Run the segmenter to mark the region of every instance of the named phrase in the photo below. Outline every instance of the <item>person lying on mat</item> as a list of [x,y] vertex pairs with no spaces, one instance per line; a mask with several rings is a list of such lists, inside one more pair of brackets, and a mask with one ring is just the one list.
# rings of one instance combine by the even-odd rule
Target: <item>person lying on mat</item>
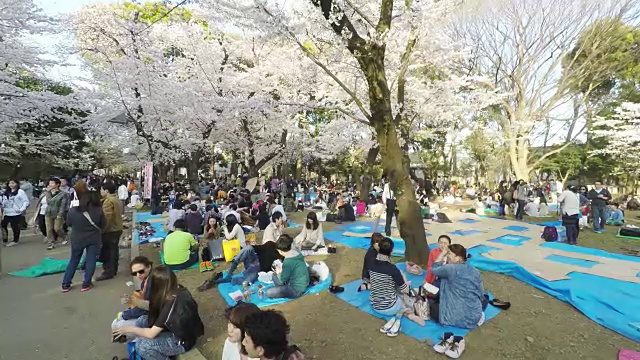
[[442,253],[448,250],[448,246],[451,245],[451,238],[447,235],[441,235],[438,239],[438,247],[430,251],[426,271],[425,282],[428,283],[433,284],[437,287],[439,287],[439,282],[436,278],[432,271],[432,267],[433,265]]
[[174,224],[175,231],[168,235],[162,242],[162,250],[163,252],[165,265],[172,270],[181,270],[186,269],[197,263],[199,259],[197,249],[198,251],[198,245],[193,236],[193,235],[186,231],[187,229],[186,223],[184,219],[178,219]]
[[115,339],[130,333],[136,335],[135,346],[136,352],[141,358],[151,360],[162,360],[179,355],[191,350],[199,337],[204,334],[204,326],[198,312],[198,305],[187,289],[179,285],[175,274],[168,268],[164,266],[153,267],[149,280],[153,285],[151,289],[148,315],[142,315],[137,320],[135,326],[126,326],[118,328],[111,333]]
[[370,276],[369,271],[372,267],[375,260],[378,254],[379,246],[379,242],[385,237],[380,233],[373,233],[371,237],[371,242],[370,247],[367,251],[364,257],[362,273],[362,280],[363,282],[359,288],[358,292],[359,291],[369,290]]
[[245,330],[244,323],[247,316],[262,311],[253,303],[238,302],[237,304],[225,310],[225,316],[228,320],[227,329],[227,334],[228,336],[225,341],[222,354],[222,360],[239,360],[243,359],[252,360],[259,360],[259,358],[247,358],[248,354],[242,344],[243,337],[245,336]]
[[430,302],[430,315],[433,320],[443,325],[471,329],[481,325],[484,321],[484,310],[488,304],[484,294],[482,278],[478,270],[467,263],[468,256],[464,246],[457,244],[451,244],[440,254],[432,266],[432,272],[440,281],[439,300]]
[[410,283],[395,265],[390,262],[390,258],[394,245],[392,239],[385,237],[380,240],[378,245],[379,251],[369,271],[370,283],[369,282],[370,290],[369,300],[374,311],[385,316],[393,316],[390,320],[380,328],[380,331],[392,337],[399,335],[401,323],[401,318],[404,316],[422,326],[424,326],[424,321],[421,317],[414,315],[412,307],[413,301],[410,295],[411,290]]
[[[257,281],[259,271],[269,272],[275,260],[282,260],[282,257],[278,251],[274,242],[268,242],[262,245],[250,245],[244,248],[234,257],[228,270],[227,275],[223,277],[224,273],[214,273],[210,278],[206,280],[198,287],[198,291],[202,292],[212,288],[221,283],[230,283],[233,285],[239,285],[245,282],[252,283]],[[241,276],[233,277],[235,271],[241,263],[243,264],[244,270]]]
[[299,250],[311,250],[315,251],[319,248],[324,248],[325,244],[322,225],[318,220],[316,212],[311,211],[307,214],[306,221],[301,233],[294,238],[294,247]]
[[226,225],[222,227],[225,240],[229,240],[238,239],[240,242],[242,248],[246,247],[246,240],[244,231],[234,214],[228,214],[225,218]]
[[607,225],[620,226],[624,225],[624,213],[620,207],[619,203],[613,203],[610,207],[610,211],[609,218],[607,221]]
[[276,242],[276,247],[278,251],[284,258],[281,264],[275,264],[273,279],[275,286],[267,289],[265,293],[268,298],[299,298],[306,290],[310,283],[309,271],[305,262],[302,254],[293,248],[293,239],[288,234],[282,234]]
[[282,233],[284,229],[284,221],[281,213],[276,211],[271,217],[271,223],[265,228],[262,241],[263,244],[267,242],[273,242],[275,243]]
[[[136,322],[136,319],[143,315],[147,315],[149,309],[150,281],[148,281],[149,276],[152,269],[152,263],[146,256],[136,256],[131,262],[130,267],[132,276],[135,276],[141,283],[141,290],[134,292],[134,296],[125,295],[124,298],[132,307],[124,311],[118,313],[115,320],[111,323],[112,331],[125,326],[134,326]],[[136,337],[132,334],[127,334],[127,338],[131,340]]]
[[212,217],[210,217],[204,227],[204,236],[205,240],[211,240],[218,239],[220,236],[220,227],[216,218]]

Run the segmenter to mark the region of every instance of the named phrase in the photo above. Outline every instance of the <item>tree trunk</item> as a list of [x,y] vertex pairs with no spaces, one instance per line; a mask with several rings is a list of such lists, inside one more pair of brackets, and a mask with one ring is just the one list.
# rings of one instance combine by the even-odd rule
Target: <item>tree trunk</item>
[[389,178],[391,188],[396,190],[397,207],[399,212],[397,221],[400,229],[400,234],[406,245],[406,249],[405,256],[407,260],[426,266],[428,261],[429,251],[420,207],[416,199],[412,183],[409,174],[409,159],[408,155],[402,151],[397,138],[396,130],[394,126],[389,126],[386,132],[382,132],[378,133],[378,139],[381,149],[382,161],[385,172]]
[[199,191],[199,177],[198,173],[200,161],[200,151],[195,152],[191,153],[191,157],[188,161],[187,172],[188,179],[191,187],[197,194]]

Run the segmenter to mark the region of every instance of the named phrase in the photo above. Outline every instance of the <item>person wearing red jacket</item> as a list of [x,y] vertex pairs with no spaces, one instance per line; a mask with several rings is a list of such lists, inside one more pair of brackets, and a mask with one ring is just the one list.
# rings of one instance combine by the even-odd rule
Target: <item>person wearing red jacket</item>
[[432,265],[442,252],[443,251],[448,248],[449,245],[451,245],[451,238],[447,235],[441,235],[438,239],[438,247],[430,251],[428,261],[426,272],[425,282],[433,285],[436,280],[436,276],[432,272]]

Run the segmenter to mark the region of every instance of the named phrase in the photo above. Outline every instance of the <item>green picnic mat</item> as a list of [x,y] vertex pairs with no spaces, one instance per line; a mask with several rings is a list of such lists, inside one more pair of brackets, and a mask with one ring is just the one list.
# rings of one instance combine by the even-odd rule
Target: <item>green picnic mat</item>
[[[28,268],[10,273],[10,275],[21,277],[33,278],[45,275],[51,274],[62,273],[66,270],[69,260],[62,260],[45,257],[39,265]],[[101,263],[97,263],[97,265],[101,265]],[[82,264],[82,259],[79,265]]]
[[619,229],[617,234],[616,237],[621,238],[629,239],[634,240],[639,240],[640,242],[640,237],[636,237],[620,235],[620,230],[622,229]]
[[[200,262],[196,262],[195,264],[184,270],[193,269],[199,269],[200,267]],[[164,260],[164,256],[162,251],[159,252],[161,263],[164,265],[166,265]],[[174,272],[180,271],[178,270],[174,270]]]

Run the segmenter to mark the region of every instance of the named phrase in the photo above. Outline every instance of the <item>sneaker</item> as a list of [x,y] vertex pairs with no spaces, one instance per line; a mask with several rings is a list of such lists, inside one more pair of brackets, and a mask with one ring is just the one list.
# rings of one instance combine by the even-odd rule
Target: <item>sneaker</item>
[[380,332],[383,333],[387,333],[391,330],[395,323],[397,319],[394,317],[392,317],[387,323],[380,328]]
[[71,288],[71,285],[63,285],[62,288],[62,293],[66,293],[70,292]]
[[484,312],[482,312],[481,317],[477,325],[478,327],[482,325],[485,321],[485,316]]
[[6,247],[12,247],[18,245],[18,243],[16,242],[10,242],[6,244]]
[[60,243],[63,245],[67,245],[68,243],[68,241],[66,240],[64,240]]
[[446,332],[443,334],[442,341],[439,343],[434,345],[433,348],[435,352],[442,354],[446,352],[451,346],[453,342],[454,336],[454,334],[450,332]]
[[401,319],[397,319],[393,325],[389,330],[386,335],[390,337],[394,337],[398,336],[401,328]]
[[49,244],[46,249],[49,250],[53,250],[55,247],[55,245],[53,244]]
[[88,285],[83,284],[81,288],[81,292],[86,292],[92,289],[93,288],[93,284],[86,284]]
[[203,292],[215,287],[216,284],[214,280],[212,279],[207,279],[197,287],[197,289],[199,292]]
[[465,349],[465,340],[460,336],[455,336],[453,342],[448,350],[445,351],[445,355],[446,355],[451,358],[457,359],[461,356]]

